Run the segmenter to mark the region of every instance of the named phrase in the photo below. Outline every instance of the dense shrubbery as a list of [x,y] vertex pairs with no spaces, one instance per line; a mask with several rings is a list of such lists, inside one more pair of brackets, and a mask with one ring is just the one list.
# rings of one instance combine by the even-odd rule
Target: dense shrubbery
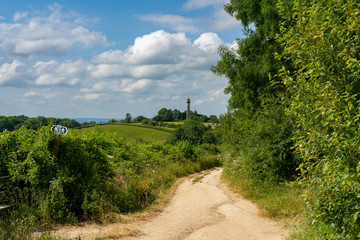
[[[238,47],[236,51],[222,46],[219,51],[221,59],[213,69],[217,74],[229,77],[229,84],[225,92],[231,94],[229,102],[229,112],[222,117],[221,134],[230,147],[238,153],[237,158],[226,165],[233,173],[245,178],[245,182],[251,179],[290,179],[298,163],[301,176],[298,182],[305,191],[305,198],[311,225],[318,227],[313,235],[320,239],[360,239],[360,167],[359,162],[360,134],[360,97],[359,93],[360,65],[360,2],[353,0],[346,1],[304,0],[280,0],[260,1],[233,0],[224,7],[228,13],[237,18],[244,25],[247,37],[238,41]],[[294,153],[301,159],[300,164]]]
[[253,114],[237,111],[221,116],[221,124],[217,131],[221,137],[222,141],[228,145],[232,154],[238,161],[232,161],[226,166],[236,169],[240,177],[260,182],[279,182],[293,179],[296,174],[296,170],[300,162],[293,153],[292,149],[293,143],[292,138],[294,130],[294,125],[293,121],[285,116],[281,106],[269,106],[266,110]]
[[213,144],[217,141],[215,136],[211,128],[211,126],[207,127],[203,124],[199,122],[189,119],[190,120],[185,120],[183,124],[178,127],[172,134],[169,139],[169,142],[173,144],[178,142],[181,141],[185,141],[189,143],[194,145],[198,145],[204,143],[208,143]]
[[291,139],[294,133],[295,125],[294,121],[286,116],[283,101],[286,91],[283,84],[279,84],[280,78],[275,75],[282,66],[289,66],[292,61],[281,61],[275,58],[275,54],[282,51],[281,45],[275,41],[277,35],[280,31],[280,18],[276,8],[276,1],[263,1],[257,0],[251,1],[237,0],[225,5],[225,10],[241,22],[244,26],[247,37],[238,41],[238,46],[236,50],[226,47],[220,47],[219,52],[221,59],[212,69],[216,74],[227,77],[229,81],[225,93],[230,94],[228,113],[220,117],[219,135],[237,160],[229,162],[227,167],[235,169],[241,177],[249,181],[256,181],[258,185],[267,182],[279,182],[294,179],[297,173],[296,169],[299,163],[292,150],[293,143]]
[[295,118],[298,125],[295,137],[297,150],[303,158],[301,183],[308,189],[306,193],[308,204],[315,222],[325,223],[335,233],[331,234],[321,230],[320,239],[360,239],[360,167],[359,163],[360,133],[360,97],[359,93],[360,87],[360,17],[359,13],[360,7],[359,1],[315,1],[295,0],[291,15],[282,4],[279,9],[283,12],[287,22],[293,23],[292,28],[284,28],[279,39],[285,46],[285,59],[292,59],[299,70],[295,71],[284,69],[281,73],[291,95],[288,113]]
[[[154,201],[159,193],[163,191],[171,185],[177,177],[219,165],[219,161],[216,155],[217,148],[208,146],[193,146],[183,142],[173,145],[163,145],[151,143],[139,143],[124,139],[114,134],[87,132],[80,135],[75,132],[71,132],[64,136],[61,136],[58,151],[56,146],[57,137],[51,132],[50,127],[44,127],[37,131],[22,128],[15,132],[6,131],[0,134],[0,175],[11,175],[10,197],[9,201],[14,204],[14,209],[22,209],[16,221],[30,226],[60,222],[74,222],[85,219],[98,219],[110,212],[120,213],[140,210]],[[9,216],[2,216],[2,224],[12,218],[16,211],[12,211]],[[6,225],[4,234],[16,234],[9,230],[12,223]],[[0,236],[1,237],[15,238],[14,235],[8,235]]]

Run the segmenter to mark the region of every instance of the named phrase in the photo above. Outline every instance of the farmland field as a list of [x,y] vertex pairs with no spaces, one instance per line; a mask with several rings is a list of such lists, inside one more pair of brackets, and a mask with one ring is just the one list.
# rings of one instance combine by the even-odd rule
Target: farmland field
[[144,127],[139,125],[125,124],[121,124],[123,125],[104,125],[87,128],[81,129],[76,131],[85,132],[93,132],[101,134],[106,133],[115,133],[123,137],[136,139],[137,140],[142,140],[154,142],[165,142],[171,132],[171,130],[167,131],[166,129],[162,130],[157,129],[153,128]]

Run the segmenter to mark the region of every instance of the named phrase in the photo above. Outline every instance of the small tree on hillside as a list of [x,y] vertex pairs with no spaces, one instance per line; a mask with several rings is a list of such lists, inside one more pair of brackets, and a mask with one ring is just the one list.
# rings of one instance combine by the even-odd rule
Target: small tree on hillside
[[208,128],[203,124],[199,122],[189,119],[184,121],[184,123],[173,132],[169,139],[169,142],[173,144],[179,141],[187,141],[191,143],[192,144],[196,145],[204,143],[215,143],[216,141],[214,134],[211,132],[211,128]]
[[132,117],[130,113],[127,113],[125,118],[124,121],[126,123],[130,123],[132,119]]

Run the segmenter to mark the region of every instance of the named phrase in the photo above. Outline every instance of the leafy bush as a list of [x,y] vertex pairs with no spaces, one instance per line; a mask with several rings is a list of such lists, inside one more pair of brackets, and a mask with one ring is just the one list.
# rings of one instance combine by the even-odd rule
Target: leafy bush
[[[216,151],[214,147],[208,146],[202,150],[185,141],[174,145],[165,145],[154,143],[137,142],[129,139],[124,139],[120,134],[91,131],[86,132],[73,131],[58,139],[51,131],[50,127],[44,127],[37,131],[22,128],[14,133],[6,131],[0,134],[0,155],[1,159],[0,172],[4,175],[11,175],[10,200],[15,205],[13,209],[22,209],[22,211],[11,211],[9,219],[14,219],[19,225],[13,228],[8,227],[14,222],[7,222],[4,226],[0,223],[0,229],[6,232],[4,236],[9,236],[6,229],[14,229],[26,223],[28,227],[37,226],[46,226],[56,223],[76,222],[86,219],[100,219],[108,212],[122,213],[137,211],[142,209],[150,204],[157,198],[158,194],[170,187],[177,177],[219,165],[221,163],[210,153]],[[26,222],[25,219],[31,219],[31,223]]]
[[212,131],[211,132],[211,128],[212,127],[208,128],[203,124],[199,122],[189,119],[188,119],[173,132],[168,141],[173,144],[174,144],[179,141],[187,141],[192,144],[197,145],[204,143],[216,143],[216,138]]
[[266,110],[253,114],[237,111],[221,116],[220,120],[221,124],[217,131],[221,138],[226,144],[237,160],[232,162],[228,167],[236,169],[243,178],[248,178],[254,180],[272,182],[279,182],[293,179],[297,174],[296,169],[299,165],[299,161],[291,150],[293,143],[291,139],[293,135],[294,127],[293,121],[285,116],[283,111],[282,106],[269,106]]
[[[292,72],[288,69],[282,70],[283,81],[289,89],[291,96],[288,114],[294,117],[298,125],[295,137],[297,150],[303,158],[301,184],[307,188],[306,196],[309,209],[315,222],[329,226],[336,234],[328,234],[320,229],[320,239],[359,239],[360,227],[360,180],[359,176],[360,168],[359,162],[360,134],[359,128],[360,108],[359,82],[360,70],[360,28],[359,1],[315,1],[295,0],[293,11],[290,15],[284,14],[287,22],[292,23],[292,27],[284,29],[279,37],[285,48],[284,58],[293,60],[299,70]],[[278,6],[282,9],[283,5]]]

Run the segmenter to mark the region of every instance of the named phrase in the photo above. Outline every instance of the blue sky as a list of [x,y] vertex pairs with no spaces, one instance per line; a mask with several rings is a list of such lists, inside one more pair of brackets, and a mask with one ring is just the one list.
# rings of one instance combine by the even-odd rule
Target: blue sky
[[152,118],[162,107],[184,111],[186,107],[186,98],[190,97],[192,102],[191,109],[207,115],[225,113],[228,96],[223,95],[223,90],[227,85],[227,79],[216,76],[209,70],[219,59],[217,49],[219,45],[235,46],[235,39],[243,37],[241,23],[227,15],[222,7],[228,0],[134,0],[130,1],[120,0],[63,0],[55,2],[42,0],[2,0],[2,7],[0,11],[0,115],[10,115],[45,116],[75,118],[81,117],[114,118],[123,118],[127,112],[134,116],[143,115]]

